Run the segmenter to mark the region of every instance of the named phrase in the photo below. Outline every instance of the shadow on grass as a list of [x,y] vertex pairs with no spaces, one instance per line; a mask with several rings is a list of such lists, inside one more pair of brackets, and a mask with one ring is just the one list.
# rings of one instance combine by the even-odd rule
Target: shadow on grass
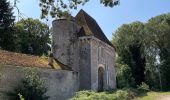
[[148,94],[148,91],[136,89],[134,88],[127,88],[129,89],[124,89],[128,91],[129,95],[130,96],[135,97],[133,98],[140,97],[148,96],[147,92]]

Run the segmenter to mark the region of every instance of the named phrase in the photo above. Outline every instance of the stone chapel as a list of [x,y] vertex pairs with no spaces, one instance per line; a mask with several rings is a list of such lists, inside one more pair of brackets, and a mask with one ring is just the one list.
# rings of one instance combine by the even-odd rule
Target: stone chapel
[[53,56],[56,62],[60,65],[63,70],[70,70],[75,72],[78,73],[79,86],[79,90],[91,90],[100,91],[112,89],[116,88],[116,81],[115,60],[115,48],[113,45],[107,38],[95,20],[84,11],[80,10],[78,14],[74,17],[71,18],[71,20],[63,19],[65,18],[54,20],[52,23],[53,30],[52,37],[52,50]]

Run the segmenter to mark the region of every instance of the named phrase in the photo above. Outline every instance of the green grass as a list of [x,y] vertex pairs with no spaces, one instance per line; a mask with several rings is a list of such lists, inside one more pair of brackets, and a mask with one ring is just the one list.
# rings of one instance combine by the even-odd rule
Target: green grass
[[[160,100],[164,97],[168,97],[166,96],[170,97],[170,92],[155,92],[151,91],[153,92],[149,92],[141,94],[137,97],[137,100]],[[169,100],[170,100],[170,99],[169,98]]]
[[[99,92],[99,93],[92,91],[81,91],[77,93],[78,94],[74,96],[71,100],[170,100],[170,92],[160,92],[148,91],[150,92],[143,91],[136,89],[125,89],[121,90],[117,90],[110,92]],[[165,99],[165,97],[169,97],[167,98]]]
[[114,90],[116,91],[108,92],[97,92],[99,93],[92,91],[80,91],[71,99],[69,100],[129,100],[128,92],[124,90]]

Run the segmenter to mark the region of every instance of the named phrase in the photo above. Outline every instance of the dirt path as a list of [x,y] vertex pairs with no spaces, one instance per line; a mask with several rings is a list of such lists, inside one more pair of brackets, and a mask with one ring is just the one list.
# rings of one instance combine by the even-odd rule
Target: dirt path
[[170,95],[166,95],[168,96],[162,96],[157,99],[158,100],[170,100]]

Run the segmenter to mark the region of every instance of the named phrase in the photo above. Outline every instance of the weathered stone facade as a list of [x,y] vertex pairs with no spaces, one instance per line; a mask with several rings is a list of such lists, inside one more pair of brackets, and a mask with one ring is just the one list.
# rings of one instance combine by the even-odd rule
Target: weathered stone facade
[[[44,82],[44,84],[47,88],[47,92],[46,95],[50,97],[48,100],[67,100],[67,99],[72,97],[79,89],[78,84],[79,83],[78,78],[78,73],[77,73],[73,71],[62,70],[58,70],[43,68],[36,68],[36,71],[40,77]],[[10,100],[8,95],[6,94],[12,93],[16,87],[22,84],[21,80],[25,77],[26,73],[26,71],[31,69],[32,70],[34,68],[27,67],[23,67],[7,65],[0,65],[0,100]]]
[[81,10],[76,17],[71,19],[71,20],[64,19],[60,19],[53,21],[53,27],[52,42],[53,40],[52,46],[52,50],[55,60],[60,64],[63,69],[67,69],[72,70],[76,72],[78,72],[79,78],[79,88],[80,90],[89,89],[97,91],[101,91],[116,88],[116,82],[115,61],[115,49],[114,47],[106,37],[98,25],[93,18],[90,17],[87,13],[82,10]]

